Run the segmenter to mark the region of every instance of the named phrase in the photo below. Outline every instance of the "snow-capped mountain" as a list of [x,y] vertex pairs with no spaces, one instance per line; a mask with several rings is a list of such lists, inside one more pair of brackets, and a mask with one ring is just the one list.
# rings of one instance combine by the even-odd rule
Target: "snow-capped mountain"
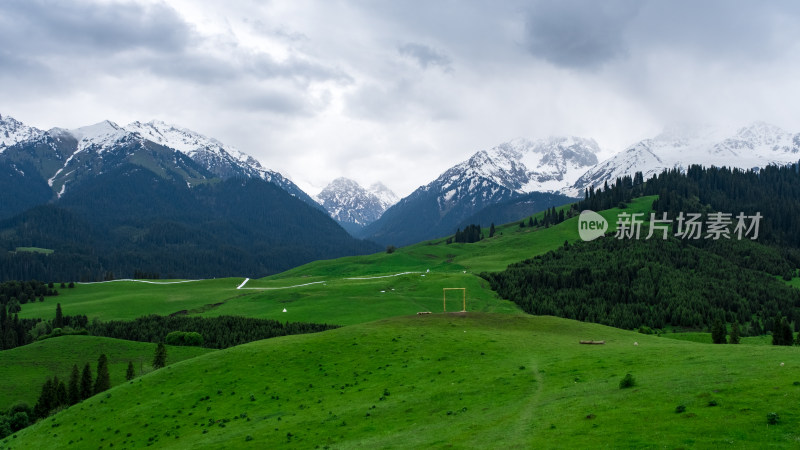
[[223,179],[236,177],[251,178],[260,178],[277,185],[291,194],[316,207],[318,205],[309,196],[291,181],[279,173],[265,168],[253,157],[242,152],[236,148],[188,129],[165,123],[161,121],[152,121],[145,123],[136,121],[126,126],[125,130],[139,135],[160,145],[175,149],[183,153],[215,175]]
[[276,185],[290,194],[317,208],[323,209],[295,184],[277,172],[265,168],[256,160],[233,147],[190,130],[157,121],[132,123],[123,127],[108,120],[92,125],[70,130],[54,128],[46,132],[31,128],[7,116],[0,120],[0,135],[3,141],[0,151],[10,163],[26,161],[34,165],[41,176],[45,178],[56,197],[60,197],[75,183],[112,169],[124,163],[131,163],[151,169],[163,176],[182,178],[189,186],[210,178],[259,178]]
[[7,148],[19,142],[33,139],[44,133],[43,131],[33,127],[30,127],[9,116],[4,116],[0,113],[0,154]]
[[[546,139],[532,140],[519,138],[487,150],[478,151],[467,160],[449,169],[428,185],[423,186],[388,210],[379,220],[365,228],[362,236],[384,243],[403,245],[417,241],[454,233],[461,222],[486,207],[534,192],[554,193],[571,186],[588,168],[597,164],[597,153],[601,150],[594,140],[575,137],[551,137]],[[553,205],[541,205],[537,203],[530,206],[545,208]],[[551,201],[563,202],[560,196]]]
[[369,190],[364,188],[355,181],[341,177],[334,180],[317,195],[317,201],[322,205],[332,218],[338,222],[347,230],[353,233],[378,219],[389,206],[396,202],[396,195],[382,184],[378,183],[373,184]]
[[376,197],[379,201],[384,211],[396,203],[399,199],[396,194],[387,187],[381,182],[377,182],[370,185],[367,189],[368,192]]
[[519,193],[540,192],[555,192],[570,186],[589,168],[597,164],[598,160],[596,154],[601,150],[594,140],[575,137],[551,137],[546,139],[532,140],[519,138],[487,150],[478,151],[468,160],[450,169],[438,179],[444,187],[463,185],[463,180],[483,178],[505,188]]
[[619,177],[642,171],[645,179],[666,169],[676,168],[682,170],[693,164],[719,167],[723,166],[747,169],[763,167],[772,164],[780,165],[797,162],[800,158],[800,133],[789,133],[775,126],[762,122],[756,122],[732,134],[709,127],[685,126],[669,128],[656,137],[638,142],[586,172],[575,183],[572,187],[561,191],[573,196],[580,196],[586,188],[602,186],[605,182],[612,183]]

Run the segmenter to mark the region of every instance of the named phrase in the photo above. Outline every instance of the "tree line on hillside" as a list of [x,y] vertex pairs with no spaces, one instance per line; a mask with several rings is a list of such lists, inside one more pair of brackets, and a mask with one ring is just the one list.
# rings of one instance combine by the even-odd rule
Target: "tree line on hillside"
[[[531,216],[519,222],[519,228],[532,227],[548,227],[558,224],[571,217],[577,214],[573,209],[568,209],[566,213],[564,209],[557,210],[556,207],[551,207],[544,210],[541,222],[537,217]],[[472,243],[480,241],[485,237],[480,225],[470,224],[462,230],[458,228],[455,235],[446,239],[446,244],[457,243]],[[487,237],[494,237],[496,230],[494,223],[491,223]]]
[[800,200],[800,164],[791,164],[783,166],[769,166],[755,170],[748,170],[712,167],[708,168],[696,165],[689,166],[684,173],[676,169],[669,169],[645,181],[641,173],[618,178],[612,185],[605,183],[604,187],[596,190],[591,187],[585,191],[583,200],[577,203],[574,208],[578,212],[587,209],[596,211],[621,206],[637,197],[649,195],[658,195],[658,199],[653,203],[653,209],[658,213],[667,213],[669,218],[675,218],[680,213],[696,212],[701,213],[717,212],[752,215],[758,213],[762,215],[758,240],[761,242],[786,246],[796,249],[800,248]]
[[[109,370],[109,361],[106,354],[100,354],[97,365],[97,377],[93,377],[90,364],[86,363],[81,372],[76,363],[72,367],[69,378],[66,382],[55,375],[46,379],[41,388],[40,394],[33,409],[26,403],[22,402],[13,406],[7,411],[0,414],[0,439],[33,423],[56,413],[63,409],[79,403],[93,396],[101,393],[111,388],[111,380]],[[163,343],[159,343],[156,349],[152,366],[155,370],[166,366],[166,349]],[[129,360],[124,380],[131,381],[136,375],[133,362]]]
[[203,347],[221,349],[243,344],[248,342],[275,337],[296,334],[313,333],[337,328],[337,325],[295,322],[281,322],[270,319],[261,319],[236,316],[198,317],[181,315],[169,316],[150,315],[127,321],[119,320],[103,322],[92,322],[89,326],[89,332],[93,335],[144,342],[165,342],[170,333],[175,332],[196,333],[199,337],[186,336],[178,337],[173,333],[176,343],[189,341],[202,343]]
[[63,409],[87,399],[94,395],[108,390],[111,386],[108,368],[108,359],[104,353],[98,358],[97,379],[93,378],[89,363],[85,364],[81,373],[76,364],[72,367],[69,380],[65,382],[56,375],[47,378],[43,384],[37,402],[33,408],[23,402],[13,406],[4,413],[0,413],[0,439],[33,423],[37,420],[45,418]]
[[514,301],[530,314],[552,315],[629,329],[645,326],[659,329],[669,326],[693,329],[708,329],[717,317],[727,323],[740,322],[746,335],[760,335],[773,330],[775,315],[784,316],[796,326],[800,325],[800,291],[783,283],[774,276],[792,271],[797,262],[786,259],[777,250],[748,241],[680,241],[675,239],[627,240],[606,238],[588,242],[579,242],[510,266],[503,272],[481,274],[501,297]]
[[[0,270],[0,280],[19,279],[71,279],[81,281],[102,281],[111,277],[130,278],[136,271],[165,278],[207,278],[234,275],[267,276],[310,261],[381,251],[375,243],[354,239],[321,210],[296,199],[275,185],[258,179],[233,179],[187,188],[185,183],[170,181],[139,167],[126,166],[118,176],[108,173],[73,188],[53,204],[40,205],[8,219],[0,221],[0,251]],[[53,253],[12,252],[15,248],[31,246],[52,249]]]
[[19,319],[17,315],[12,318],[6,314],[4,306],[0,305],[0,350],[9,349],[28,344],[38,340],[73,334],[83,334],[144,342],[164,342],[171,345],[185,345],[221,349],[263,339],[294,334],[313,333],[338,328],[338,325],[297,322],[281,322],[270,319],[249,318],[238,316],[197,317],[178,314],[170,316],[149,315],[132,320],[101,321],[96,319],[89,321],[87,315],[64,316],[60,303],[56,307],[54,318],[50,320],[34,319]]

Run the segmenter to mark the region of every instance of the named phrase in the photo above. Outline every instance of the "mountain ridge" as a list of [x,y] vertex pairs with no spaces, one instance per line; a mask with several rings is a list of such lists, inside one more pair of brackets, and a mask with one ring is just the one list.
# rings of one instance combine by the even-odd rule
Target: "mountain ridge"
[[335,220],[352,234],[356,234],[367,225],[380,218],[387,208],[397,201],[396,195],[380,182],[375,183],[368,188],[363,187],[353,180],[343,177],[339,177],[327,185],[315,198],[331,216]]

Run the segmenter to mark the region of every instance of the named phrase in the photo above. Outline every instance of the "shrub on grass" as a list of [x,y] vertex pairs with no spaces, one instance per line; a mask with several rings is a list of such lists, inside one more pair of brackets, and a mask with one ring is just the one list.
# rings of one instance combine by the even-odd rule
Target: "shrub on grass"
[[678,405],[677,407],[676,405],[675,412],[678,414],[685,412],[686,408],[685,405]]
[[767,414],[767,423],[771,425],[775,425],[779,423],[780,423],[780,416],[775,412],[771,412]]
[[629,373],[624,376],[623,378],[619,384],[619,388],[622,389],[630,388],[636,385],[636,382],[634,377]]

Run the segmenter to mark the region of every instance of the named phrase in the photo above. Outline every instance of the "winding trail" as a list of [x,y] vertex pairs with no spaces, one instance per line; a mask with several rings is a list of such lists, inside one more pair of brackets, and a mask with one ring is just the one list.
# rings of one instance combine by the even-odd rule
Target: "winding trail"
[[408,274],[421,273],[423,272],[402,272],[404,273],[399,273],[391,275],[380,276],[368,277],[357,277],[345,278],[343,279],[350,280],[364,280],[373,279],[386,278],[399,276]]
[[[79,282],[76,284],[86,284],[84,285],[119,282],[136,282],[150,284],[163,285],[189,283],[191,282],[206,281],[202,279],[171,281],[155,281],[132,279],[118,279],[114,280],[97,282]],[[250,278],[245,278],[243,282],[235,289],[240,290],[272,290],[287,289],[312,285],[317,284],[323,284],[327,282],[325,280],[289,286],[277,287],[244,287],[250,280]],[[410,274],[421,273],[423,272],[403,272],[398,274],[368,277],[358,277],[342,278],[346,280],[365,280],[385,278],[395,277]]]
[[84,285],[118,282],[136,282],[150,284],[162,285],[177,284],[188,283],[192,282],[205,281],[200,279],[191,280],[171,281],[165,281],[159,282],[155,281],[132,279],[118,279],[114,280],[105,281],[97,282],[79,282],[76,284],[86,284]]
[[320,281],[290,286],[276,287],[245,287],[244,288],[245,284],[251,279],[247,278],[235,289],[240,290],[273,290],[286,289],[305,286],[323,283],[326,283],[326,281]]

